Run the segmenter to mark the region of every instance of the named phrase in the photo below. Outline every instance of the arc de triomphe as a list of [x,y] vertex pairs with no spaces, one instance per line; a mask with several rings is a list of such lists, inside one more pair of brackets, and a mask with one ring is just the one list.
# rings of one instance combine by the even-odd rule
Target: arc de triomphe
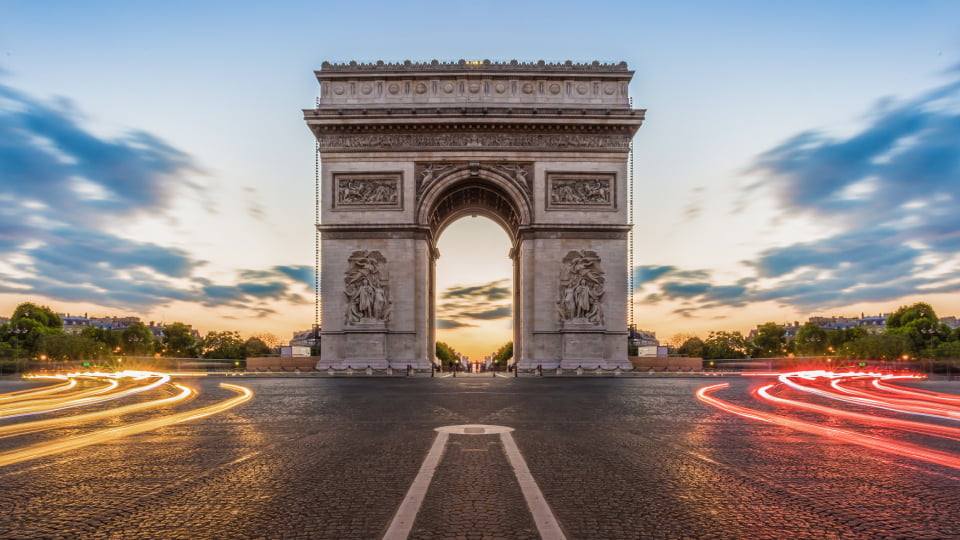
[[320,213],[322,302],[321,365],[428,368],[434,357],[436,240],[447,225],[466,215],[484,215],[503,227],[511,239],[514,274],[513,325],[515,358],[521,367],[627,366],[628,206],[627,163],[631,140],[642,123],[645,111],[631,109],[627,89],[633,74],[624,63],[604,64],[486,62],[337,64],[325,63],[315,74],[321,87],[317,108],[304,111],[305,120],[317,139],[322,164]]

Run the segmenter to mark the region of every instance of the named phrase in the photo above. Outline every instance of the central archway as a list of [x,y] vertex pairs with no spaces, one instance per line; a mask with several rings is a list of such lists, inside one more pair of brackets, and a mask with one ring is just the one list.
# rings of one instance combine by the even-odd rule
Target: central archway
[[429,276],[431,300],[430,322],[431,342],[437,342],[436,325],[437,281],[436,262],[441,253],[437,248],[437,241],[448,226],[466,216],[483,216],[497,224],[506,232],[511,244],[509,255],[512,261],[513,298],[511,303],[512,335],[515,350],[522,348],[522,333],[518,332],[521,324],[517,302],[523,295],[518,281],[521,254],[517,247],[521,227],[530,222],[530,203],[521,186],[516,186],[516,179],[492,169],[475,165],[467,165],[451,168],[435,178],[430,185],[423,186],[424,191],[417,209],[418,222],[430,231],[429,240],[433,257]]

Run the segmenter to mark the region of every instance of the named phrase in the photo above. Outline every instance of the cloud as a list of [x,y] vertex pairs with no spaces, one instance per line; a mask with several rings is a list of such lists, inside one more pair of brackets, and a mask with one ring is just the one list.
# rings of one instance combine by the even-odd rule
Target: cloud
[[512,306],[504,306],[489,310],[477,312],[462,312],[461,316],[477,319],[486,320],[490,320],[508,317],[512,314]]
[[212,306],[248,307],[261,317],[273,312],[268,303],[279,300],[302,304],[307,301],[297,292],[301,284],[313,287],[312,268],[295,266],[276,266],[268,270],[239,270],[236,281],[228,285],[214,284],[196,274],[206,263],[182,249],[121,236],[127,225],[145,215],[173,218],[169,206],[186,191],[211,201],[205,187],[190,178],[203,178],[204,172],[191,155],[144,131],[135,130],[112,138],[100,137],[84,127],[78,107],[64,98],[49,104],[0,83],[0,262],[0,293],[43,296],[55,300],[82,302],[127,309],[147,309],[177,300]]
[[864,128],[846,137],[834,137],[815,130],[801,132],[759,155],[747,172],[757,180],[743,192],[743,199],[754,198],[761,189],[773,194],[784,215],[802,216],[831,225],[834,234],[811,241],[799,241],[766,249],[742,264],[749,275],[736,283],[720,283],[706,270],[683,271],[670,266],[651,266],[635,268],[635,281],[643,285],[647,301],[654,303],[669,300],[686,302],[676,313],[685,317],[702,308],[740,306],[752,302],[773,301],[808,311],[865,302],[891,301],[910,295],[960,292],[960,272],[950,263],[960,249],[960,150],[960,81],[954,81],[909,100],[883,100],[870,109]]
[[442,299],[462,299],[492,301],[511,298],[511,290],[501,285],[506,281],[502,280],[482,285],[462,287],[451,287],[446,289],[441,296]]
[[438,304],[437,329],[448,329],[473,326],[469,321],[484,320],[494,320],[509,317],[512,312],[512,291],[508,285],[510,280],[498,280],[486,284],[449,287],[438,296],[442,302]]
[[450,319],[444,319],[438,318],[436,321],[436,329],[453,329],[465,327],[472,327],[476,325],[468,324]]
[[651,282],[656,280],[662,276],[676,269],[674,266],[640,266],[634,268],[634,284],[637,286],[647,282]]
[[279,272],[293,280],[308,286],[311,291],[315,290],[316,280],[316,275],[315,268],[311,266],[300,265],[298,266],[291,266],[277,266],[273,267],[273,270]]

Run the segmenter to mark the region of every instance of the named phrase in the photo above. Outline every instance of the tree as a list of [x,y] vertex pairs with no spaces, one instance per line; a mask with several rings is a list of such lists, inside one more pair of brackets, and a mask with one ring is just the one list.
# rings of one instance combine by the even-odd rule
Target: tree
[[781,326],[773,322],[769,322],[760,326],[757,330],[752,340],[752,344],[754,349],[754,357],[765,358],[783,356],[785,352],[786,338],[786,330]]
[[912,347],[911,341],[906,335],[888,332],[876,335],[869,334],[844,344],[840,350],[842,355],[854,358],[888,360],[899,358],[905,354],[909,355]]
[[795,350],[798,354],[805,355],[821,355],[825,353],[827,349],[827,332],[815,323],[808,322],[798,330],[796,337],[794,341]]
[[122,331],[120,337],[120,343],[121,351],[126,355],[139,356],[152,355],[155,351],[155,341],[151,331],[142,323],[138,322],[132,324]]
[[81,336],[103,344],[107,352],[120,352],[122,331],[120,331],[89,326],[82,329],[80,334]]
[[280,346],[284,343],[283,340],[276,335],[271,333],[264,332],[264,333],[253,334],[251,337],[257,338],[265,344],[271,349],[274,349]]
[[738,359],[747,357],[748,345],[746,340],[739,331],[732,332],[720,331],[715,332],[711,331],[704,343],[703,359]]
[[435,346],[436,352],[436,357],[440,359],[441,365],[447,367],[459,364],[456,351],[446,343],[437,341]]
[[175,322],[164,327],[161,342],[164,349],[164,355],[169,357],[184,358],[192,358],[197,356],[197,350],[198,341],[189,326],[180,322]]
[[863,327],[858,326],[844,329],[832,330],[826,332],[826,352],[838,352],[848,343],[868,336],[869,332]]
[[261,338],[252,336],[244,342],[242,349],[242,356],[245,358],[268,356],[272,350]]
[[23,320],[30,320],[35,321],[44,327],[50,329],[62,329],[63,325],[62,319],[47,306],[40,306],[28,302],[19,304],[11,317],[11,322],[16,323]]
[[696,336],[691,336],[681,343],[681,344],[677,349],[680,354],[686,357],[704,357],[704,352],[705,344],[703,340]]
[[203,339],[201,346],[202,354],[203,358],[234,359],[243,359],[243,342],[238,332],[234,331],[210,331]]
[[907,337],[911,344],[909,352],[912,356],[918,356],[933,357],[938,344],[950,341],[951,329],[946,325],[925,317],[917,317],[902,325],[888,330],[887,333],[893,335],[902,335]]
[[938,322],[937,316],[933,308],[928,304],[923,302],[919,302],[908,306],[902,306],[886,320],[886,326],[888,329],[904,327],[909,323],[918,320],[924,319],[934,323]]
[[672,348],[678,350],[688,341],[693,338],[699,339],[695,334],[689,333],[676,333],[665,343]]
[[495,354],[493,362],[501,367],[505,367],[510,359],[513,358],[513,341],[509,341],[500,347]]

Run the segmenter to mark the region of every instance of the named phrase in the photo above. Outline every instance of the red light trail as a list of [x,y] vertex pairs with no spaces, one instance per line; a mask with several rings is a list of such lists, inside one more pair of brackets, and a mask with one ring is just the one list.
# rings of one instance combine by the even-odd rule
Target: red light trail
[[[787,373],[778,376],[778,382],[765,385],[753,390],[754,398],[786,408],[813,412],[833,419],[841,418],[870,427],[878,427],[923,434],[960,442],[960,428],[840,409],[819,404],[785,398],[774,393],[790,388],[821,397],[856,405],[883,409],[900,413],[954,420],[960,419],[956,407],[949,404],[957,401],[957,396],[913,390],[881,383],[885,380],[906,377],[874,373],[836,373],[819,371]],[[884,452],[960,470],[960,455],[880,436],[869,435],[850,429],[840,429],[832,424],[819,423],[741,406],[713,397],[713,392],[730,387],[728,382],[701,387],[696,394],[699,400],[726,412],[747,418],[834,439]],[[868,382],[880,392],[868,391],[849,387],[855,383]],[[891,397],[891,393],[911,396],[918,399]]]

